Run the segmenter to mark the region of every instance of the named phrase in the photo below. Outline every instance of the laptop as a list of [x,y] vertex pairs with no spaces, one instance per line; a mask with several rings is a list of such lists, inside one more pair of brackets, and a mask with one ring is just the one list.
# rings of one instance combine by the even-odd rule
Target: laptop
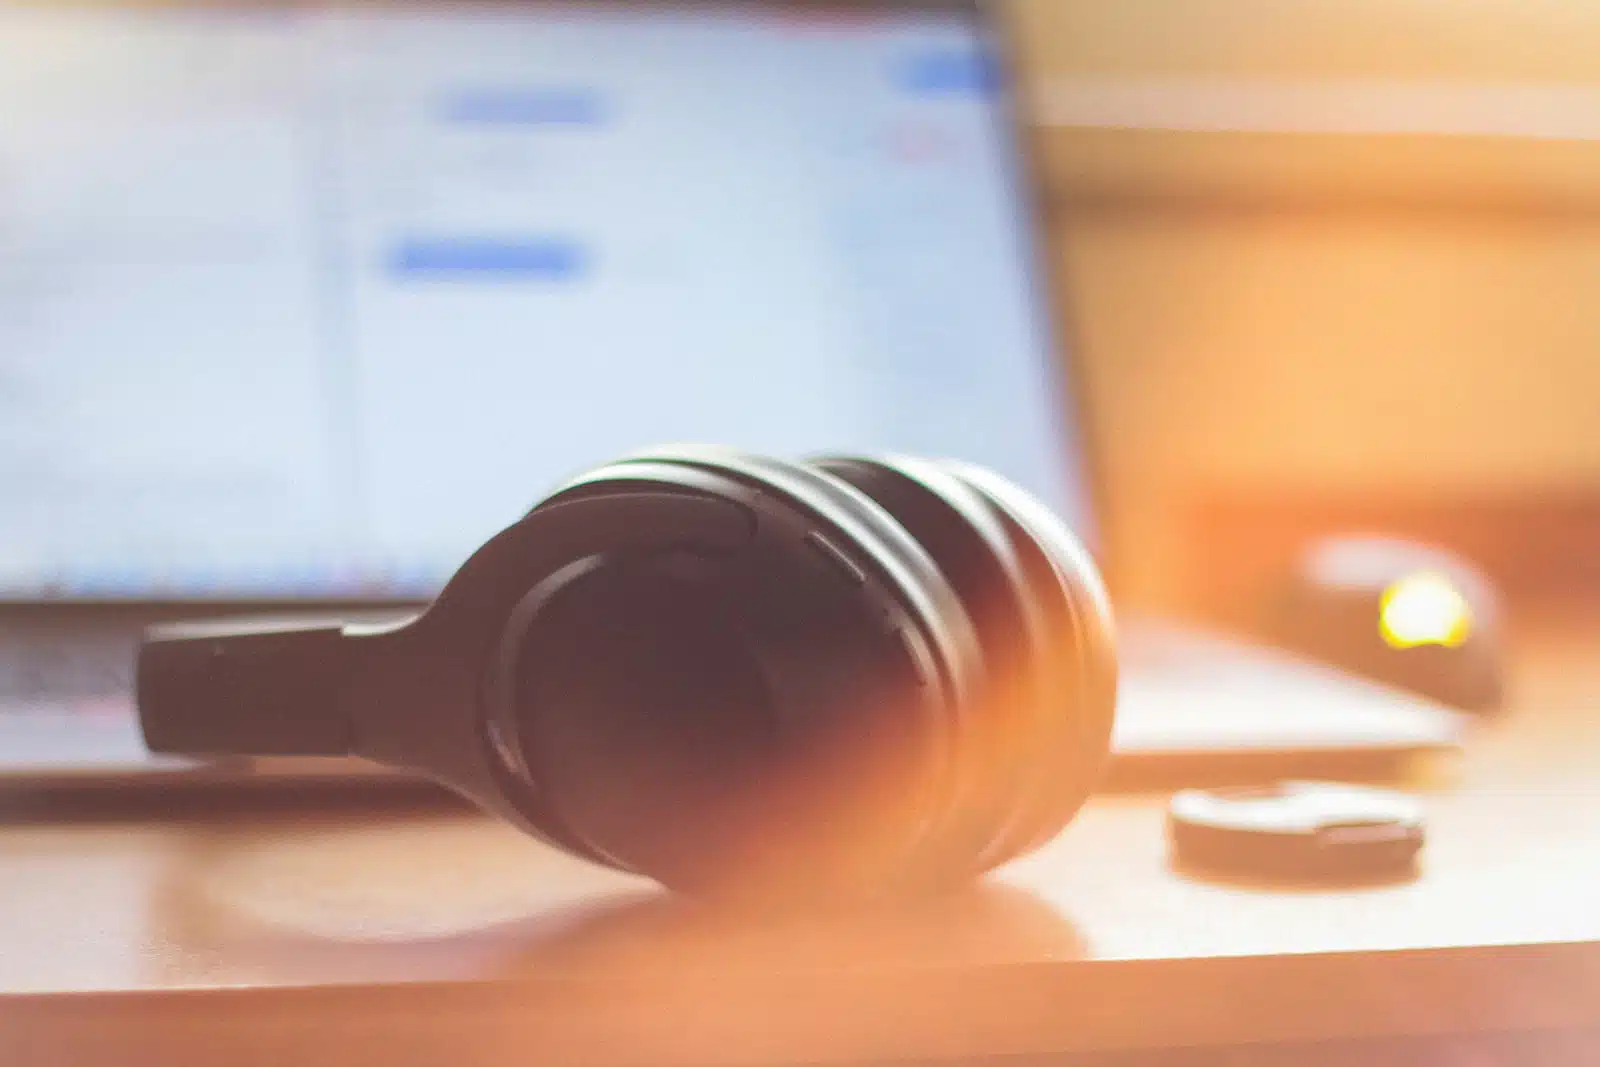
[[[164,619],[247,612],[393,613],[423,604],[472,550],[569,474],[653,442],[704,439],[782,455],[861,450],[956,456],[993,467],[1042,496],[1098,551],[1103,533],[1079,393],[1042,265],[1001,31],[987,9],[970,2],[780,3],[285,3],[57,5],[0,6],[0,784],[168,782],[353,776],[356,760],[196,763],[147,755],[129,696],[133,653],[142,627]],[[1118,764],[1253,755],[1402,753],[1452,746],[1459,724],[1446,710],[1327,670],[1215,638],[1124,620]]]

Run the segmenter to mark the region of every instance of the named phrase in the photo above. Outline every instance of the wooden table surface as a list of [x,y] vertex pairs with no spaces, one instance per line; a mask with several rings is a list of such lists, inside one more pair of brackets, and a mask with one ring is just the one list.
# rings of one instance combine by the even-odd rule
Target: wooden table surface
[[951,899],[850,914],[740,916],[670,899],[645,884],[570,862],[490,820],[463,811],[217,812],[182,817],[0,818],[0,1063],[355,1063],[539,1062],[743,1063],[884,1060],[1464,1032],[1591,1031],[1600,1042],[1600,620],[1539,630],[1515,650],[1512,712],[1481,727],[1457,762],[1428,768],[1417,784],[1427,803],[1430,835],[1418,878],[1398,884],[1294,890],[1193,880],[1167,867],[1159,795],[1098,798],[1054,844]]

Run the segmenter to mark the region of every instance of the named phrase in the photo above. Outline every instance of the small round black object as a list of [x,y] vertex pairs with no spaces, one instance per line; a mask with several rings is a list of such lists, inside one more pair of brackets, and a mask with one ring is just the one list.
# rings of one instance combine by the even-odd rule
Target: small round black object
[[1413,797],[1390,790],[1328,782],[1287,781],[1264,787],[1212,790],[1185,790],[1174,795],[1168,809],[1168,832],[1176,859],[1186,867],[1252,876],[1308,879],[1382,877],[1410,872],[1425,838],[1420,806]]

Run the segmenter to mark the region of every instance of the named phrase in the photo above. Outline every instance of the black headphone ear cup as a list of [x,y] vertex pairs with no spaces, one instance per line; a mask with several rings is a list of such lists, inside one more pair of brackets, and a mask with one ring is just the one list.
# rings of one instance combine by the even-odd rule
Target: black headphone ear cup
[[[949,882],[972,872],[951,862],[950,826],[971,807],[961,790],[959,724],[983,665],[965,611],[926,551],[878,505],[832,476],[776,461],[710,449],[677,449],[629,458],[577,479],[531,513],[529,523],[565,508],[651,499],[665,490],[710,495],[749,514],[749,543],[732,552],[673,559],[671,546],[600,557],[535,609],[507,647],[504,690],[530,780],[541,784],[563,829],[606,860],[691,891],[774,889],[879,893]],[[764,722],[746,723],[740,708],[751,708]],[[635,520],[647,531],[651,516],[640,510]]]

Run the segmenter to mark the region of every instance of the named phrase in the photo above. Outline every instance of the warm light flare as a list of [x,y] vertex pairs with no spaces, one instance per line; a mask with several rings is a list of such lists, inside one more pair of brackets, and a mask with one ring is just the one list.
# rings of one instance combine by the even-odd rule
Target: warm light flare
[[1431,571],[1404,576],[1391,584],[1383,592],[1380,603],[1379,630],[1386,643],[1399,650],[1426,645],[1439,645],[1453,648],[1462,644],[1470,634],[1472,626],[1471,611],[1465,598],[1446,577]]

